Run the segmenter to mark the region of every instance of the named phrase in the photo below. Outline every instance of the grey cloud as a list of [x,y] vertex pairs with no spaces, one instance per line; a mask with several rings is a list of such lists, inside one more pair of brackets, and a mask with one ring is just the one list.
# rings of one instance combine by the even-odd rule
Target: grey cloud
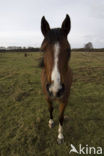
[[40,0],[9,0],[10,1],[5,0],[1,0],[0,3],[0,46],[5,45],[15,45],[21,45],[28,46],[33,45],[40,46],[40,45],[42,41],[43,37],[40,30],[40,21],[42,16],[45,15],[46,18],[50,24],[51,27],[60,27],[65,17],[66,13],[70,14],[72,25],[71,31],[68,37],[68,38],[71,43],[72,47],[82,47],[84,43],[91,40],[94,44],[94,45],[99,47],[103,47],[104,37],[103,38],[104,26],[104,19],[103,21],[104,13],[104,1],[98,0],[66,0],[44,0],[46,1]]

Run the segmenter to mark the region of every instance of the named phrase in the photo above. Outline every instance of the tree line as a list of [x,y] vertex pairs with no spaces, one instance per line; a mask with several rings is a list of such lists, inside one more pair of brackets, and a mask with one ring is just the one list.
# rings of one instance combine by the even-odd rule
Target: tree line
[[0,50],[0,52],[39,52],[40,50],[40,48],[36,47],[37,48],[31,47],[27,47],[29,48],[23,47],[12,47],[4,48],[6,47],[1,47]]
[[[27,47],[20,47],[12,46],[10,47],[6,47],[8,48],[2,47],[0,47],[0,52],[41,52],[41,49],[38,47],[34,48],[36,47],[31,47],[25,48]],[[93,42],[89,42],[85,44],[83,48],[73,48],[72,51],[81,52],[79,51],[86,52],[104,52],[104,48],[99,49],[95,48],[94,47],[92,43]]]

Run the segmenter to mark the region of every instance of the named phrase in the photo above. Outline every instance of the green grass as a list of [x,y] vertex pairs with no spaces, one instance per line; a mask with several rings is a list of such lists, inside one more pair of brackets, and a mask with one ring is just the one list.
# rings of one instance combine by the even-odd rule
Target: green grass
[[[39,59],[42,54],[40,53],[32,53],[31,52],[32,56],[24,57],[24,53],[5,53],[0,55],[0,156],[68,156],[70,148],[70,144],[73,144],[77,148],[79,144],[93,146],[104,146],[104,53],[89,53],[73,52],[70,62],[70,65],[73,71],[73,82],[71,90],[71,95],[65,113],[64,131],[65,141],[62,145],[58,145],[56,141],[57,137],[58,121],[58,108],[59,104],[57,103],[54,104],[54,114],[55,126],[52,130],[48,128],[48,123],[49,115],[47,109],[47,104],[45,100],[44,96],[42,92],[40,80],[41,70],[38,66]],[[69,154],[72,156],[75,154]]]

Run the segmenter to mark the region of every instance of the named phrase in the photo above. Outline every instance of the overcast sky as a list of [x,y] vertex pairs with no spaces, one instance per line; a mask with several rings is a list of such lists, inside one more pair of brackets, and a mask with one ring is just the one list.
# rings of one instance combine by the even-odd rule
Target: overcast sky
[[89,41],[93,43],[94,47],[96,47],[100,48],[104,47],[104,0],[0,0],[0,46],[10,46],[14,45],[19,46],[40,46],[43,39],[43,37],[41,33],[40,26],[41,17],[44,15],[48,21],[50,25],[51,28],[58,27],[60,27],[67,13],[68,14],[69,14],[71,18],[71,31],[68,36],[68,38],[72,48],[79,47],[83,47],[85,43],[89,42]]

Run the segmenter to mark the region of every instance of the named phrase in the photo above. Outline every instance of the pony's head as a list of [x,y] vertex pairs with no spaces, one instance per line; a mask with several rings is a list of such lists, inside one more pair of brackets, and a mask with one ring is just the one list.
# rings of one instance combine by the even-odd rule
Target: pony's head
[[51,29],[49,25],[44,16],[42,17],[41,22],[41,30],[44,36],[44,39],[42,43],[41,48],[44,53],[44,66],[46,74],[47,80],[46,88],[50,96],[56,97],[60,97],[64,94],[65,88],[65,80],[66,74],[68,70],[68,61],[70,57],[70,46],[67,39],[67,36],[70,30],[71,26],[70,18],[67,14],[66,17],[63,22],[61,28],[59,28]]

